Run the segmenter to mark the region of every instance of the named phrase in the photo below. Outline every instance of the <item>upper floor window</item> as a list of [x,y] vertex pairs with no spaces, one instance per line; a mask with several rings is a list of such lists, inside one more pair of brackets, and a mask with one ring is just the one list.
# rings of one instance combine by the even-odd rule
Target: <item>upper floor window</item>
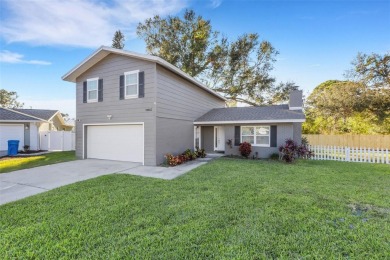
[[262,146],[269,147],[270,145],[270,126],[242,126],[241,129],[241,142],[247,142],[255,146]]
[[87,102],[97,102],[98,100],[98,78],[94,78],[90,79],[87,79]]
[[124,72],[125,78],[125,97],[128,98],[138,98],[138,94],[139,90],[138,88],[139,84],[139,71],[137,70],[137,71]]

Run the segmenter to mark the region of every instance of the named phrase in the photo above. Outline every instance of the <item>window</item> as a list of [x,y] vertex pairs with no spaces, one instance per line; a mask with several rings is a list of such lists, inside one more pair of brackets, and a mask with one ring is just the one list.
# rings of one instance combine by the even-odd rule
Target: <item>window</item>
[[138,75],[139,71],[138,70],[136,71],[126,72],[125,75],[125,97],[128,98],[133,98],[138,97],[138,80],[139,82]]
[[241,142],[247,142],[255,146],[260,146],[269,147],[270,145],[270,126],[242,126],[241,129]]
[[98,78],[95,78],[91,79],[87,79],[87,102],[97,102],[98,100]]

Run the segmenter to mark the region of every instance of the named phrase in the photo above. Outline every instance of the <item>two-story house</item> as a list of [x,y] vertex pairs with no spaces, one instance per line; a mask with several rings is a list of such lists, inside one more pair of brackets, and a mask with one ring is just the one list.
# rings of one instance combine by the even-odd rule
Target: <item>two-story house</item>
[[179,154],[186,149],[198,146],[209,152],[224,152],[228,154],[238,154],[238,144],[246,140],[252,144],[259,157],[267,157],[272,153],[277,151],[277,146],[283,143],[286,138],[293,138],[300,143],[301,137],[301,125],[305,118],[302,112],[302,93],[299,91],[291,93],[290,104],[286,105],[263,107],[225,108],[226,99],[179,69],[159,57],[126,51],[103,46],[62,77],[64,80],[76,83],[76,154],[78,158],[92,158],[138,162],[148,165],[158,165],[162,163],[166,153]]

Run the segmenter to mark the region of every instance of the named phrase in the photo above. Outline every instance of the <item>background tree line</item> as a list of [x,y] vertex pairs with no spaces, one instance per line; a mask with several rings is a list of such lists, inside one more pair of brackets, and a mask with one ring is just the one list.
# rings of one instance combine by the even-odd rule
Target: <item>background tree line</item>
[[359,53],[356,58],[352,61],[352,68],[345,75],[347,80],[343,81],[337,80],[329,80],[321,84],[314,89],[308,97],[305,103],[305,113],[307,118],[303,126],[303,132],[309,134],[342,134],[346,133],[359,134],[390,134],[390,54],[370,54],[370,55]]

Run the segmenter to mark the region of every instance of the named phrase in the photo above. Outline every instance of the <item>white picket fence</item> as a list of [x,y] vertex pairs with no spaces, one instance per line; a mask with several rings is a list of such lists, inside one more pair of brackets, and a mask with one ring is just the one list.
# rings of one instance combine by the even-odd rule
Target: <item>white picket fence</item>
[[45,132],[40,132],[40,150],[57,151],[66,151],[75,150],[75,133],[68,131],[43,131]]
[[356,148],[336,146],[329,146],[309,145],[309,149],[314,152],[314,156],[311,157],[311,159],[316,160],[332,160],[350,162],[380,163],[389,164],[390,162],[390,154],[389,149],[384,149],[376,148],[378,149],[366,148]]

